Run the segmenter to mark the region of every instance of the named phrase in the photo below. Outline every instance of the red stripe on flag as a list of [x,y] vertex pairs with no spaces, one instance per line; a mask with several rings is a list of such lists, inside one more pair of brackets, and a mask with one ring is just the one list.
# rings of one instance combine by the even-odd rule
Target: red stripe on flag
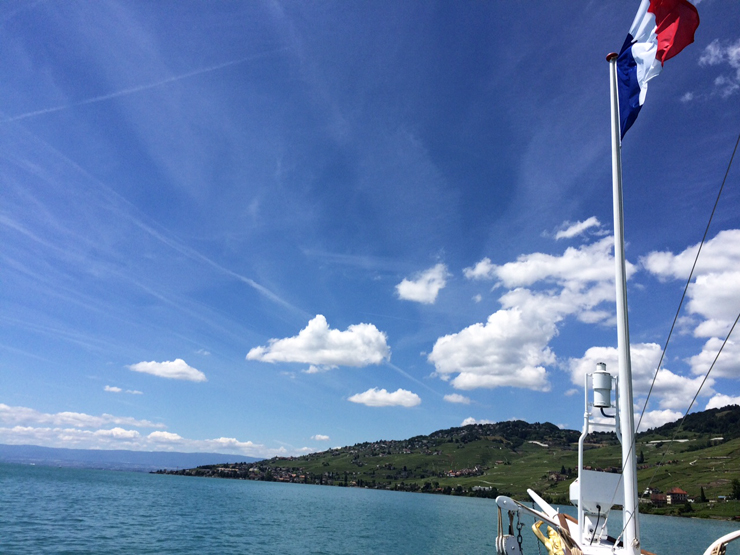
[[651,0],[648,12],[654,14],[656,21],[656,32],[658,43],[656,58],[663,63],[677,54],[694,41],[694,34],[699,24],[699,17],[697,9],[687,0]]

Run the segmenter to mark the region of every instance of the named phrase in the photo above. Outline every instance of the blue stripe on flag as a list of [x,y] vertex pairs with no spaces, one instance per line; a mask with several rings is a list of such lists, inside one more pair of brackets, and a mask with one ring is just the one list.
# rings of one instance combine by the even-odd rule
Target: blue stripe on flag
[[628,34],[617,60],[617,71],[619,102],[620,118],[621,138],[624,138],[625,133],[632,125],[638,116],[641,106],[639,101],[640,93],[640,87],[637,78],[637,65],[632,54],[632,45],[635,39]]

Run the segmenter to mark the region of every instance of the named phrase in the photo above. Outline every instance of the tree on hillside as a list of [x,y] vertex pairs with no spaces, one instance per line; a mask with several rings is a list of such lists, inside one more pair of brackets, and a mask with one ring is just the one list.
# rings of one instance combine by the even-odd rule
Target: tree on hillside
[[733,479],[732,482],[732,498],[738,500],[740,500],[740,479]]
[[707,502],[707,499],[704,490],[703,485],[700,489],[700,502],[705,503]]

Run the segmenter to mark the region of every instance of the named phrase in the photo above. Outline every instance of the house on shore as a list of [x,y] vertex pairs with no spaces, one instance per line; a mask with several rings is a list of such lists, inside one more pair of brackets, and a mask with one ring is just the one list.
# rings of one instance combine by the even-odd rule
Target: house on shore
[[667,505],[673,505],[684,504],[687,500],[688,494],[687,492],[677,487],[673,487],[667,491],[665,495]]

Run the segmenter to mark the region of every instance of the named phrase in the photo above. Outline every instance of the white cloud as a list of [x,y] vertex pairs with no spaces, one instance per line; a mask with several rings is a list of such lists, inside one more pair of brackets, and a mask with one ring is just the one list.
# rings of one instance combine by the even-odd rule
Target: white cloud
[[[503,308],[488,317],[487,323],[476,323],[458,332],[439,338],[427,359],[435,365],[436,375],[451,382],[456,389],[492,388],[508,386],[548,391],[550,387],[546,367],[556,363],[556,358],[548,344],[558,333],[558,326],[567,316],[573,316],[586,323],[611,323],[614,314],[610,311],[599,308],[604,302],[610,307],[614,301],[614,261],[611,253],[613,240],[607,236],[591,244],[568,248],[560,256],[538,253],[523,255],[514,262],[496,266],[485,260],[469,271],[468,276],[493,276],[510,289],[498,299]],[[635,267],[628,263],[628,274],[634,272]],[[528,289],[536,284],[540,290]]]
[[704,51],[700,57],[699,64],[703,66],[710,66],[717,65],[723,62],[724,58],[723,48],[719,45],[719,40],[717,38],[705,47]]
[[[724,340],[719,338],[710,338],[704,345],[700,353],[690,358],[689,361],[693,373],[699,377],[703,376],[709,370],[716,357],[717,359],[710,376],[714,377],[721,377],[735,379],[740,379],[740,343],[737,343],[731,339],[728,339],[718,359],[717,354]],[[713,379],[710,377],[708,383]]]
[[719,95],[724,98],[731,96],[740,88],[740,80],[736,77],[721,75],[715,79],[714,83]]
[[[740,264],[740,230],[736,229],[720,231],[716,236],[704,244],[695,275],[705,275],[736,271]],[[694,262],[699,245],[695,244],[687,248],[679,254],[663,251],[652,252],[640,259],[641,264],[650,272],[661,278],[687,279]]]
[[[657,375],[653,392],[658,399],[658,403],[661,408],[671,409],[686,410],[694,396],[702,385],[703,377],[701,376],[691,378],[679,375],[665,369],[660,369]],[[702,389],[699,395],[707,396],[714,392],[712,388],[714,383],[714,379],[708,379],[704,384]]]
[[347,399],[352,402],[374,407],[401,406],[406,407],[411,407],[419,405],[421,401],[420,397],[416,394],[400,388],[391,394],[385,389],[372,388],[363,393],[355,394]]
[[[694,326],[693,332],[696,337],[725,338],[740,309],[740,240],[740,230],[734,229],[721,231],[712,239],[705,243],[695,271],[695,278],[687,293],[688,298],[687,311],[704,319]],[[642,265],[649,271],[661,279],[687,279],[698,250],[698,243],[675,255],[670,252],[652,252],[641,260]],[[692,364],[705,364],[710,353],[706,349],[716,347],[716,341],[709,340],[700,356],[692,358]],[[728,362],[724,356],[720,359],[723,366]]]
[[117,393],[123,393],[139,395],[143,394],[143,392],[136,390],[125,390],[125,392],[122,388],[115,386],[111,386],[107,385],[104,387],[104,391],[108,392]]
[[385,333],[381,332],[372,324],[364,324],[350,325],[346,331],[330,329],[324,315],[316,315],[297,336],[281,339],[271,339],[268,345],[252,348],[246,356],[247,360],[254,360],[266,362],[294,362],[314,365],[307,370],[308,374],[318,372],[320,366],[330,367],[343,366],[361,367],[382,362],[390,359],[390,351]]
[[181,359],[177,359],[173,361],[155,362],[156,361],[142,362],[127,366],[130,370],[138,372],[150,374],[161,377],[171,379],[185,380],[197,382],[202,382],[207,381],[205,374],[190,366]]
[[482,387],[489,388],[509,386],[547,391],[550,387],[544,365],[555,363],[555,356],[546,345],[556,332],[555,325],[540,321],[534,322],[538,317],[516,308],[500,310],[490,316],[485,324],[474,324],[457,333],[438,338],[427,359],[434,364],[437,374],[449,377],[453,374],[458,374],[451,382],[454,388],[467,390]]
[[716,394],[709,400],[705,408],[705,410],[716,408],[720,408],[731,405],[740,405],[740,396],[734,397],[722,394]]
[[694,93],[692,92],[686,92],[680,99],[681,102],[686,103],[691,102],[694,98]]
[[444,396],[444,400],[451,403],[465,404],[469,404],[472,402],[469,398],[457,393],[449,394]]
[[[110,429],[103,429],[93,432],[94,436],[108,437],[116,439],[127,439],[125,440],[134,439],[140,437],[140,433],[135,430],[128,430],[118,427]],[[165,432],[153,432],[156,433],[167,433]]]
[[176,442],[180,441],[183,439],[179,434],[163,431],[156,431],[149,434],[148,438],[153,441]]
[[[657,405],[662,409],[679,409],[686,410],[699,387],[703,377],[691,378],[679,375],[662,367],[657,375],[651,396],[653,406]],[[631,362],[633,382],[633,390],[636,403],[643,404],[650,387],[662,350],[659,345],[652,343],[632,343],[631,348]],[[614,375],[618,375],[618,353],[615,347],[592,347],[586,351],[584,357],[577,359],[570,359],[568,364],[572,383],[582,387],[584,382],[584,375],[595,371],[597,363],[602,362],[607,365],[607,371]],[[714,381],[710,378],[704,386],[701,395],[711,395]]]
[[492,420],[482,419],[478,420],[472,417],[467,417],[461,424],[461,426],[465,426],[477,424],[493,424],[496,422],[490,421]]
[[[677,420],[683,417],[683,412],[666,409],[664,410],[645,411],[640,426],[640,431],[645,431]],[[637,424],[637,414],[635,423]]]
[[120,428],[92,430],[82,430],[74,428],[27,427],[17,426],[11,428],[0,427],[0,442],[7,444],[25,444],[67,448],[94,449],[125,449],[139,451],[217,452],[227,454],[239,454],[258,457],[268,457],[289,454],[285,448],[269,449],[264,446],[250,442],[241,442],[233,438],[223,438],[200,440],[187,439],[171,432],[154,432],[148,435],[142,435],[138,431]]
[[416,275],[414,280],[404,279],[396,287],[396,292],[400,299],[413,301],[425,304],[432,304],[436,301],[439,291],[446,286],[446,279],[449,275],[445,264],[440,263]]
[[733,43],[726,42],[722,43],[716,39],[706,47],[699,60],[699,64],[703,66],[714,66],[725,65],[729,66],[729,72],[718,76],[715,80],[715,86],[717,93],[726,98],[734,94],[740,87],[740,39]]
[[578,320],[584,323],[591,324],[603,323],[613,319],[613,315],[611,312],[604,310],[592,310],[584,308],[578,315]]
[[482,295],[480,294],[476,294],[473,298],[474,302],[479,303],[482,301]]
[[495,277],[496,266],[492,263],[490,259],[486,257],[477,263],[472,267],[464,268],[463,272],[465,277],[468,279],[479,280],[489,280]]
[[566,227],[556,233],[555,238],[557,240],[565,238],[568,239],[582,234],[590,228],[595,227],[599,228],[602,225],[596,217],[593,216],[582,222],[577,222],[574,224],[567,222],[563,225]]
[[210,450],[218,452],[220,451],[239,452],[248,452],[257,445],[250,441],[243,442],[234,438],[218,437],[220,438],[201,440],[198,442]]
[[680,335],[691,335],[698,324],[698,321],[696,317],[692,315],[682,315],[677,320],[677,330]]
[[[540,281],[547,281],[557,283],[572,289],[580,288],[589,283],[600,282],[614,283],[614,263],[612,253],[613,237],[605,237],[596,242],[576,248],[571,246],[560,256],[538,253],[519,256],[516,262],[512,262],[496,267],[495,274],[507,288],[526,287]],[[626,263],[628,277],[635,271],[634,265]]]
[[699,315],[707,319],[695,329],[694,335],[700,337],[726,336],[740,309],[740,271],[729,271],[727,272],[699,275],[689,289],[688,294],[690,298],[687,308],[690,313]]
[[302,371],[305,373],[310,374],[322,373],[330,370],[335,367],[331,366],[321,365],[312,365],[314,364],[310,365],[308,369]]
[[96,449],[122,449],[142,451],[214,452],[228,454],[238,454],[263,458],[293,454],[298,455],[315,449],[305,448],[287,450],[285,447],[271,448],[248,441],[240,441],[234,438],[198,439],[188,439],[176,433],[158,430],[145,435],[130,427],[164,428],[163,424],[153,424],[149,421],[114,417],[110,415],[95,417],[79,413],[66,413],[48,414],[24,407],[11,407],[0,403],[0,424],[10,424],[0,428],[0,443],[18,445],[36,445],[63,448]]
[[146,420],[139,420],[129,417],[118,417],[108,414],[104,414],[100,416],[94,416],[76,412],[44,413],[25,407],[16,407],[0,404],[0,423],[12,425],[47,425],[60,427],[65,426],[70,426],[78,428],[100,428],[107,425],[130,426],[144,428],[165,428],[164,424],[156,423]]
[[118,427],[110,429],[86,430],[75,428],[20,426],[11,427],[0,427],[0,442],[5,444],[22,445],[38,445],[52,447],[94,449],[118,449],[147,450],[137,446],[145,440],[137,430],[128,430]]
[[606,323],[613,319],[612,312],[594,309],[600,304],[606,302],[610,304],[614,302],[614,287],[612,283],[601,282],[580,288],[578,284],[570,283],[558,290],[553,289],[537,292],[524,288],[518,288],[505,293],[499,300],[505,309],[519,308],[530,315],[530,320],[541,325],[558,324],[565,316],[574,315],[581,321],[588,323]]
[[740,87],[740,38],[733,43],[727,42],[720,42],[717,38],[707,46],[699,59],[699,65],[704,66],[730,66],[722,69],[728,72],[718,76],[714,81],[715,90],[722,98],[728,98],[737,92]]
[[331,438],[327,435],[317,434],[311,437],[311,439],[315,441],[329,441],[330,439]]
[[734,43],[727,46],[725,50],[726,57],[728,62],[732,68],[736,69],[740,69],[740,39]]
[[[466,277],[477,279],[487,279],[496,278],[507,288],[529,287],[539,282],[554,283],[571,292],[583,292],[589,288],[605,285],[613,290],[614,276],[613,237],[605,237],[593,243],[567,248],[561,256],[542,253],[534,253],[519,256],[516,261],[499,266],[491,264],[489,259],[484,259],[473,268],[465,268]],[[634,265],[628,262],[626,263],[628,278],[637,270]]]

